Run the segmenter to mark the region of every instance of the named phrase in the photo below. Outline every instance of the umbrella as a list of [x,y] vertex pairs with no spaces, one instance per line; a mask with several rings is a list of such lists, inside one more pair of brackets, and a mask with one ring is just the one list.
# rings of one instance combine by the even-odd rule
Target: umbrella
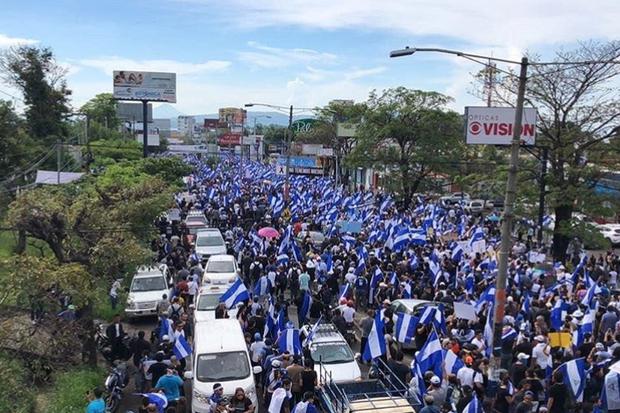
[[280,234],[277,230],[271,227],[265,227],[263,228],[262,228],[258,231],[258,235],[264,238],[279,238]]

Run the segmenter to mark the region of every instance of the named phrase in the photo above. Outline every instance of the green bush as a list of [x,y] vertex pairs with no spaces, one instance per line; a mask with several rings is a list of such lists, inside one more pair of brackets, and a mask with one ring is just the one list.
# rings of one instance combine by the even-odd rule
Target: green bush
[[91,391],[96,387],[103,385],[104,373],[103,369],[92,369],[84,367],[80,367],[57,374],[51,393],[51,399],[47,411],[49,413],[76,413],[85,411],[87,403],[86,396],[86,392]]
[[25,376],[26,370],[22,363],[17,359],[5,353],[0,353],[0,383],[2,383],[2,391],[0,391],[0,412],[25,413],[30,413],[34,412],[35,401],[32,389]]

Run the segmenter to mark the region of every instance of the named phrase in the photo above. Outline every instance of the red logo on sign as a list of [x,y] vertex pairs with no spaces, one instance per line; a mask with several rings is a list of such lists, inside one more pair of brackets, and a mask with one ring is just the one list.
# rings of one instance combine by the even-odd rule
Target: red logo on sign
[[469,128],[470,133],[474,135],[477,135],[481,132],[482,128],[480,123],[475,121],[470,123]]

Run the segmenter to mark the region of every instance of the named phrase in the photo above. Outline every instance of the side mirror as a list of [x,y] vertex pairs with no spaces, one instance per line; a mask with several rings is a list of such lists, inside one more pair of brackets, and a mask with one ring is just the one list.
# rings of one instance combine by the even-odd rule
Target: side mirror
[[354,357],[356,361],[360,361],[362,357],[361,353],[355,353]]
[[193,379],[193,371],[185,371],[184,373],[184,377],[185,379],[189,379],[189,380]]
[[261,366],[254,366],[252,370],[253,370],[253,374],[259,374],[263,372],[261,371],[263,371]]

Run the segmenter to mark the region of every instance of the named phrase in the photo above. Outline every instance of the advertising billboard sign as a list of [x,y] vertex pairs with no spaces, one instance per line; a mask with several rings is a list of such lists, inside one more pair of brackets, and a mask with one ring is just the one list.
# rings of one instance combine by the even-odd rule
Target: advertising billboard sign
[[[316,168],[317,166],[316,158],[308,156],[309,157],[301,156],[291,156],[289,164],[291,167],[308,168]],[[286,156],[279,156],[277,160],[277,164],[282,165],[286,165]]]
[[[513,133],[515,114],[516,108],[500,107],[465,107],[466,127],[466,143],[473,144],[510,145]],[[527,145],[534,145],[536,133],[536,123],[537,113],[535,108],[524,108],[523,112],[522,123],[521,142]]]
[[218,138],[218,144],[222,146],[228,146],[239,145],[241,142],[241,134],[227,133],[222,135]]
[[122,100],[139,100],[158,101],[176,103],[176,73],[132,71],[121,71],[113,71],[113,97]]

